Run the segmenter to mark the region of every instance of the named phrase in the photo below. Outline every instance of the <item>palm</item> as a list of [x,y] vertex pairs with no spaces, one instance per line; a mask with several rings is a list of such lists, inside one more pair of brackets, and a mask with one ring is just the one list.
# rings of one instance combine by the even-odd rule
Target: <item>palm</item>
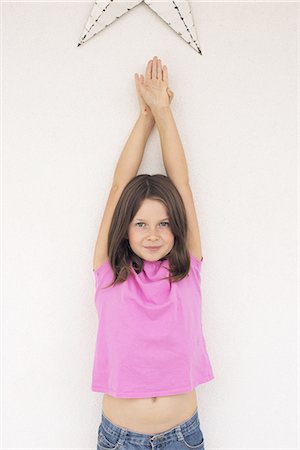
[[169,97],[167,93],[167,86],[165,82],[150,81],[141,86],[142,95],[147,105],[152,109],[161,104],[169,105]]
[[162,71],[160,61],[155,56],[153,62],[150,60],[147,65],[145,76],[145,81],[143,75],[135,74],[135,80],[138,97],[141,109],[142,112],[151,113],[151,108],[154,108],[158,105],[169,105],[173,98],[174,94],[168,87],[168,77],[166,65]]

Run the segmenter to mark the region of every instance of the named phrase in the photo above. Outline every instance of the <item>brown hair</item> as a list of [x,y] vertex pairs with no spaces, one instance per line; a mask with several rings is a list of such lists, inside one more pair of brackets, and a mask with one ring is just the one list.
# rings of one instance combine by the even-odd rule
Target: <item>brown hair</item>
[[187,219],[185,207],[179,192],[170,178],[162,174],[148,175],[150,174],[140,174],[131,179],[123,190],[115,208],[112,218],[108,234],[108,254],[109,262],[114,273],[114,281],[108,287],[125,281],[131,272],[130,262],[138,274],[143,268],[144,260],[134,253],[129,245],[128,234],[128,228],[135,215],[139,209],[144,199],[152,199],[160,201],[165,204],[169,217],[170,229],[174,236],[174,245],[170,252],[160,260],[168,259],[171,276],[166,278],[171,282],[179,281],[188,274],[190,267],[190,259],[189,252],[186,246],[187,228]]

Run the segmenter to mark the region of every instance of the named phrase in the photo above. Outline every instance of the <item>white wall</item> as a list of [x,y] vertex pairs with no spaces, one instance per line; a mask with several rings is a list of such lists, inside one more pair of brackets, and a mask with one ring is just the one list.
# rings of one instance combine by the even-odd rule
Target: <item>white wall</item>
[[[93,251],[100,221],[117,160],[139,112],[134,83],[134,72],[143,72],[148,59],[157,54],[168,65],[170,85],[175,94],[172,109],[185,148],[200,224],[203,255],[203,320],[208,349],[216,379],[197,388],[201,425],[206,441],[206,450],[295,449],[297,445],[297,145],[297,3],[190,2],[203,56],[199,55],[147,7],[141,4],[81,47],[77,45],[93,2],[26,2],[2,3],[2,128],[3,197],[2,393],[2,448],[59,449],[95,449],[97,429],[100,422],[102,394],[92,392],[90,388],[97,319],[94,304]],[[139,173],[164,173],[158,134],[156,128],[150,137]]]

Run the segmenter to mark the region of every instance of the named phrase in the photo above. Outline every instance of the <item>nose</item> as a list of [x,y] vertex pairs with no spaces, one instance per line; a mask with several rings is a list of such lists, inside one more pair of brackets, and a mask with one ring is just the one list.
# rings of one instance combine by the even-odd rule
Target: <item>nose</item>
[[151,241],[155,242],[158,241],[159,238],[158,238],[154,236],[150,236],[147,238],[149,239],[147,240],[153,242]]
[[157,231],[153,230],[154,231],[149,231],[149,234],[147,239],[151,241],[157,241],[159,238],[159,233]]

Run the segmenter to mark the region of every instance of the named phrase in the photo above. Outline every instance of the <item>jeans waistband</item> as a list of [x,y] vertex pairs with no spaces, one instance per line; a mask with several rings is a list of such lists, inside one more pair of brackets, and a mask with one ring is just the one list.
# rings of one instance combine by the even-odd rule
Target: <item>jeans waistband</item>
[[131,431],[126,428],[120,427],[109,420],[102,412],[102,416],[101,425],[107,433],[117,436],[123,435],[124,440],[126,436],[126,441],[143,445],[147,444],[151,440],[153,441],[158,439],[164,441],[165,443],[176,440],[181,439],[181,435],[191,432],[200,425],[198,413],[198,407],[190,418],[163,432],[155,434],[147,434]]

